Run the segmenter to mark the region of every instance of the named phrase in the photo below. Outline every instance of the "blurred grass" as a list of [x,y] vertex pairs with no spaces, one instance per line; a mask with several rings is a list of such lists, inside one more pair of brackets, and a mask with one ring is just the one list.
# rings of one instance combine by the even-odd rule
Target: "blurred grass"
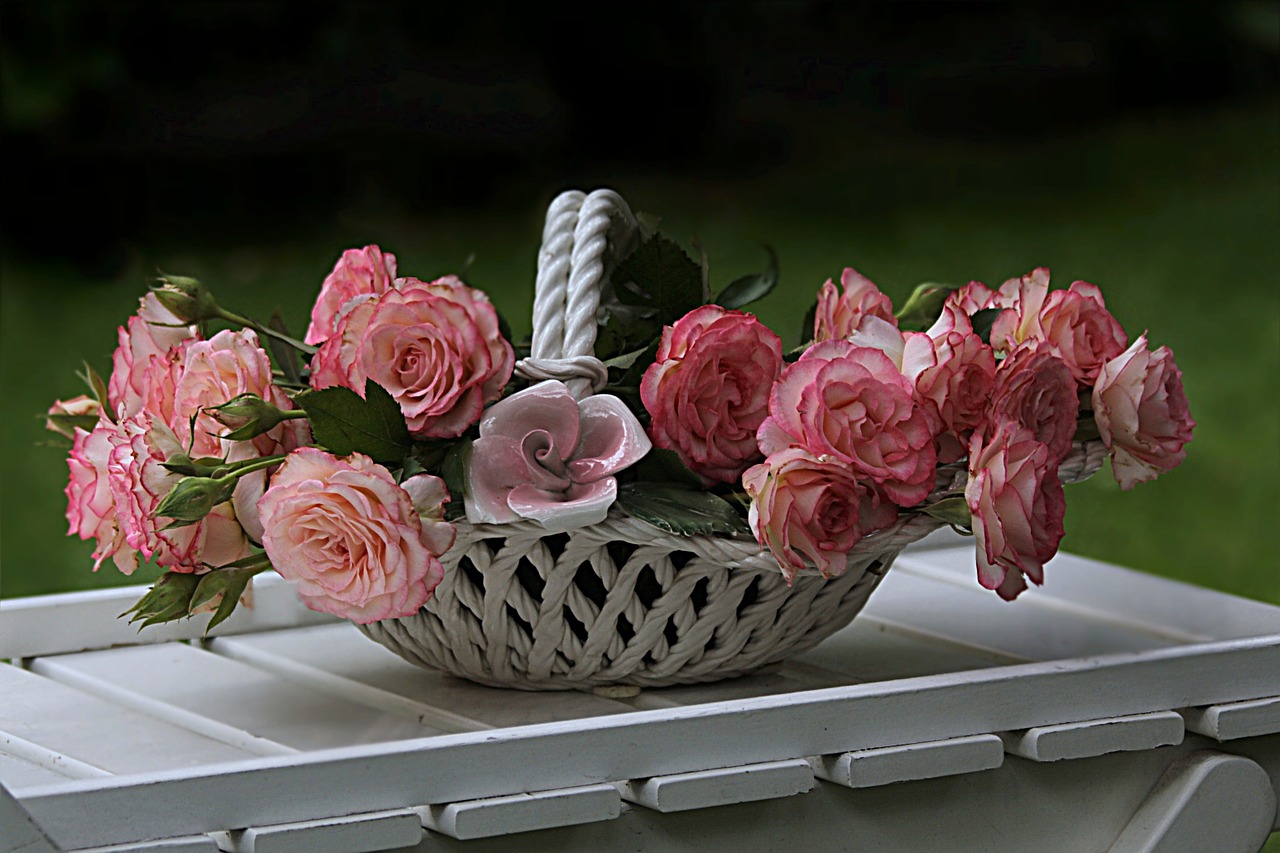
[[[1051,266],[1058,287],[1083,278],[1102,286],[1110,307],[1133,337],[1148,328],[1153,347],[1168,344],[1178,357],[1198,426],[1183,468],[1123,495],[1107,473],[1068,490],[1067,550],[1237,594],[1280,603],[1280,575],[1274,557],[1280,474],[1280,162],[1280,118],[1274,102],[1197,115],[1153,116],[1064,138],[999,145],[921,140],[892,145],[853,144],[845,134],[814,129],[784,170],[739,180],[679,180],[644,174],[582,176],[580,186],[613,185],[638,209],[664,215],[663,229],[680,240],[698,235],[710,254],[714,287],[763,265],[765,241],[780,255],[783,283],[758,311],[791,344],[818,284],[852,264],[899,300],[918,282],[981,279],[993,284],[1042,264]],[[193,235],[189,243],[138,247],[123,274],[98,281],[58,260],[4,259],[0,319],[0,374],[6,416],[0,424],[0,596],[14,596],[133,582],[109,568],[90,573],[90,544],[65,537],[63,453],[37,445],[45,440],[38,415],[54,399],[81,393],[74,373],[84,358],[106,374],[116,334],[155,269],[198,276],[214,287],[222,303],[264,317],[279,306],[295,330],[301,330],[317,287],[342,248],[376,242],[399,256],[401,272],[425,278],[461,269],[474,253],[466,279],[489,292],[519,334],[528,331],[533,269],[543,208],[556,188],[547,186],[544,197],[481,214],[433,214],[430,199],[411,217],[369,207],[333,212],[331,225],[303,239],[231,241]]]

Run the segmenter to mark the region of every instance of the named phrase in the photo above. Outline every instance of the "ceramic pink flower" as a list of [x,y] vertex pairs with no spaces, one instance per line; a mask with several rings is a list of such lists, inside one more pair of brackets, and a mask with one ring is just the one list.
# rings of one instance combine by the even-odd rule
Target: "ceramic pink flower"
[[113,355],[113,370],[108,385],[108,398],[114,413],[127,417],[137,414],[145,405],[150,391],[151,379],[155,371],[152,365],[152,357],[163,357],[173,348],[188,340],[199,339],[196,326],[182,324],[180,320],[159,302],[154,293],[149,293],[141,299],[139,312],[118,330],[118,345]]
[[783,367],[781,339],[751,315],[709,304],[689,312],[676,323],[665,328],[654,363],[647,370],[640,384],[642,403],[652,417],[648,433],[656,446],[676,451],[687,466],[710,481],[736,482],[746,468],[760,457],[755,432],[768,413],[769,389]]
[[388,470],[358,452],[343,460],[316,448],[301,448],[287,456],[257,506],[264,526],[263,545],[277,573],[296,582],[297,593],[307,607],[361,623],[413,615],[427,600],[444,575],[439,556],[453,546],[455,527],[440,520],[442,505],[449,497],[441,479],[421,474],[398,486]]
[[1078,383],[1084,388],[1092,386],[1103,363],[1120,355],[1128,345],[1127,336],[1122,327],[1106,308],[1101,291],[1093,284],[1077,280],[1066,290],[1052,291],[1047,297],[1038,317],[1038,333],[1066,363]]
[[363,395],[366,381],[370,379],[387,390],[400,406],[412,434],[421,438],[457,438],[478,419],[485,404],[499,398],[515,366],[513,347],[500,335],[496,312],[485,295],[450,277],[430,283],[402,278],[393,289],[359,302],[338,320],[336,332],[323,343],[312,361],[311,385],[316,389],[342,385]]
[[345,251],[325,280],[311,314],[311,320],[305,338],[305,344],[320,345],[333,334],[344,307],[357,297],[381,294],[391,288],[396,278],[396,258],[394,254],[382,252],[378,246],[370,245],[360,249],[350,249]]
[[790,447],[770,455],[765,462],[748,469],[743,476],[743,484],[752,501],[749,513],[749,523],[757,540],[773,554],[788,582],[809,564],[813,565],[826,577],[838,576],[847,569],[847,553],[867,534],[891,525],[897,519],[897,508],[873,486],[855,479],[848,465],[830,456],[818,457],[801,448]]
[[[292,410],[293,403],[273,381],[271,363],[255,332],[246,329],[239,331],[223,330],[206,341],[186,341],[172,352],[173,358],[154,360],[147,410],[162,418],[193,457],[226,455],[234,443],[218,438],[227,430],[207,411],[242,394],[253,394],[282,410]],[[249,441],[260,455],[273,455],[291,450],[309,441],[305,421],[297,419],[283,422],[268,432]]]
[[1185,445],[1191,440],[1195,423],[1190,414],[1181,374],[1169,349],[1163,346],[1151,353],[1144,333],[1125,352],[1102,365],[1092,395],[1094,415],[1102,440],[1111,452],[1113,474],[1123,489],[1130,489],[1178,466],[1186,457]]
[[640,460],[652,446],[636,418],[619,398],[609,395],[595,395],[576,401],[561,381],[547,380],[512,395],[489,408],[481,420],[468,467],[467,518],[474,523],[508,523],[523,518],[537,521],[550,530],[564,530],[602,522],[616,497],[617,485],[613,475]]
[[846,340],[832,340],[810,347],[799,360],[785,369],[771,392],[769,416],[757,432],[761,449],[769,456],[788,447],[803,447],[816,457],[831,455],[849,466],[857,477],[875,482],[898,506],[911,506],[926,497],[934,484],[936,463],[934,440],[940,427],[926,407],[917,401],[913,382],[902,374],[892,359],[879,349],[858,346]]
[[108,461],[117,427],[110,422],[102,419],[90,433],[77,427],[74,431],[73,446],[68,457],[69,479],[65,492],[68,504],[66,515],[69,525],[69,535],[75,535],[84,540],[95,539],[96,545],[93,555],[95,572],[106,557],[112,557],[122,573],[131,574],[138,564],[136,554],[128,545],[117,518],[116,505],[109,486]]
[[221,566],[250,554],[250,543],[229,502],[218,504],[199,522],[179,527],[167,527],[172,519],[156,515],[157,508],[182,476],[163,467],[169,459],[184,452],[184,448],[168,427],[143,412],[119,423],[114,433],[107,465],[110,492],[116,508],[119,525],[129,546],[162,566],[178,572],[200,572],[207,566]]
[[1043,566],[1056,552],[1064,532],[1065,498],[1057,474],[1058,459],[1025,426],[1010,419],[1000,422],[989,439],[975,432],[970,445],[969,477],[965,492],[977,545],[978,576],[982,587],[995,590],[1004,600],[1012,600],[1027,588],[1026,578],[1037,584],[1043,584]]
[[1020,346],[1002,361],[995,372],[995,382],[987,412],[990,429],[996,429],[1002,420],[1015,420],[1029,428],[1036,439],[1045,444],[1056,461],[1061,461],[1070,450],[1077,427],[1079,400],[1075,381],[1068,366],[1047,344],[1034,342]]
[[852,268],[846,268],[841,275],[842,292],[838,291],[833,281],[828,280],[820,288],[815,316],[814,343],[845,338],[857,328],[863,316],[876,316],[896,325],[892,302],[875,284]]

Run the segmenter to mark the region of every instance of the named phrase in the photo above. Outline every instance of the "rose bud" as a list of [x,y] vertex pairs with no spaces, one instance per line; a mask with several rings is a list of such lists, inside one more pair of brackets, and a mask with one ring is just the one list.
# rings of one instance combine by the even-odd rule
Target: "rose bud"
[[222,310],[210,292],[197,279],[181,276],[163,276],[159,278],[160,286],[151,288],[158,301],[184,324],[192,324],[222,317]]

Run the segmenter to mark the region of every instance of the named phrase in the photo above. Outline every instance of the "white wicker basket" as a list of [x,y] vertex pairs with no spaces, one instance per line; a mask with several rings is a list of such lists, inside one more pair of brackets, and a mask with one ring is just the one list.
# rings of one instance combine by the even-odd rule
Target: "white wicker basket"
[[[705,536],[676,536],[615,511],[603,523],[556,534],[533,522],[480,525],[459,522],[456,545],[443,557],[445,578],[416,615],[359,626],[366,635],[410,661],[488,685],[532,690],[588,688],[612,685],[658,686],[713,681],[742,675],[806,650],[848,623],[859,612],[901,549],[944,524],[924,514],[905,513],[894,526],[864,538],[848,556],[846,572],[829,580],[809,571],[787,585],[774,558],[752,540]],[[529,379],[561,379],[579,398],[602,386],[608,373],[593,352],[599,303],[610,298],[608,271],[638,241],[638,227],[626,203],[612,191],[565,192],[550,205],[539,258],[533,321],[532,357],[521,361],[515,370]],[[1076,445],[1060,472],[1064,482],[1088,477],[1102,463],[1101,445]],[[957,486],[951,475],[943,475],[942,489]]]

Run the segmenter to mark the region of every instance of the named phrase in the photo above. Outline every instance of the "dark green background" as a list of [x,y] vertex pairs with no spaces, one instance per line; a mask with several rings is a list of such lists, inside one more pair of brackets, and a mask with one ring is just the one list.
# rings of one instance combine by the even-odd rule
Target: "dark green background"
[[514,6],[442,13],[419,4],[31,4],[0,2],[4,211],[0,371],[5,416],[0,423],[0,595],[11,596],[128,582],[109,568],[90,574],[90,544],[64,537],[64,454],[44,446],[39,414],[53,399],[81,392],[73,373],[84,358],[106,373],[119,326],[157,269],[202,277],[226,304],[264,317],[278,306],[300,332],[318,285],[342,249],[375,241],[399,256],[401,272],[425,278],[462,269],[526,333],[541,212],[558,189],[611,185],[680,240],[698,236],[708,249],[716,285],[762,266],[766,241],[780,256],[782,283],[758,312],[790,341],[819,284],[852,264],[899,300],[918,281],[980,279],[994,284],[1044,263],[1060,287],[1078,278],[1098,283],[1125,328],[1175,350],[1198,425],[1186,465],[1156,482],[1122,494],[1107,474],[1069,489],[1066,549],[1206,586],[1280,603],[1280,574],[1274,564],[1280,460],[1280,126],[1276,106],[1276,4],[653,4],[624,32],[593,29],[567,13]]

